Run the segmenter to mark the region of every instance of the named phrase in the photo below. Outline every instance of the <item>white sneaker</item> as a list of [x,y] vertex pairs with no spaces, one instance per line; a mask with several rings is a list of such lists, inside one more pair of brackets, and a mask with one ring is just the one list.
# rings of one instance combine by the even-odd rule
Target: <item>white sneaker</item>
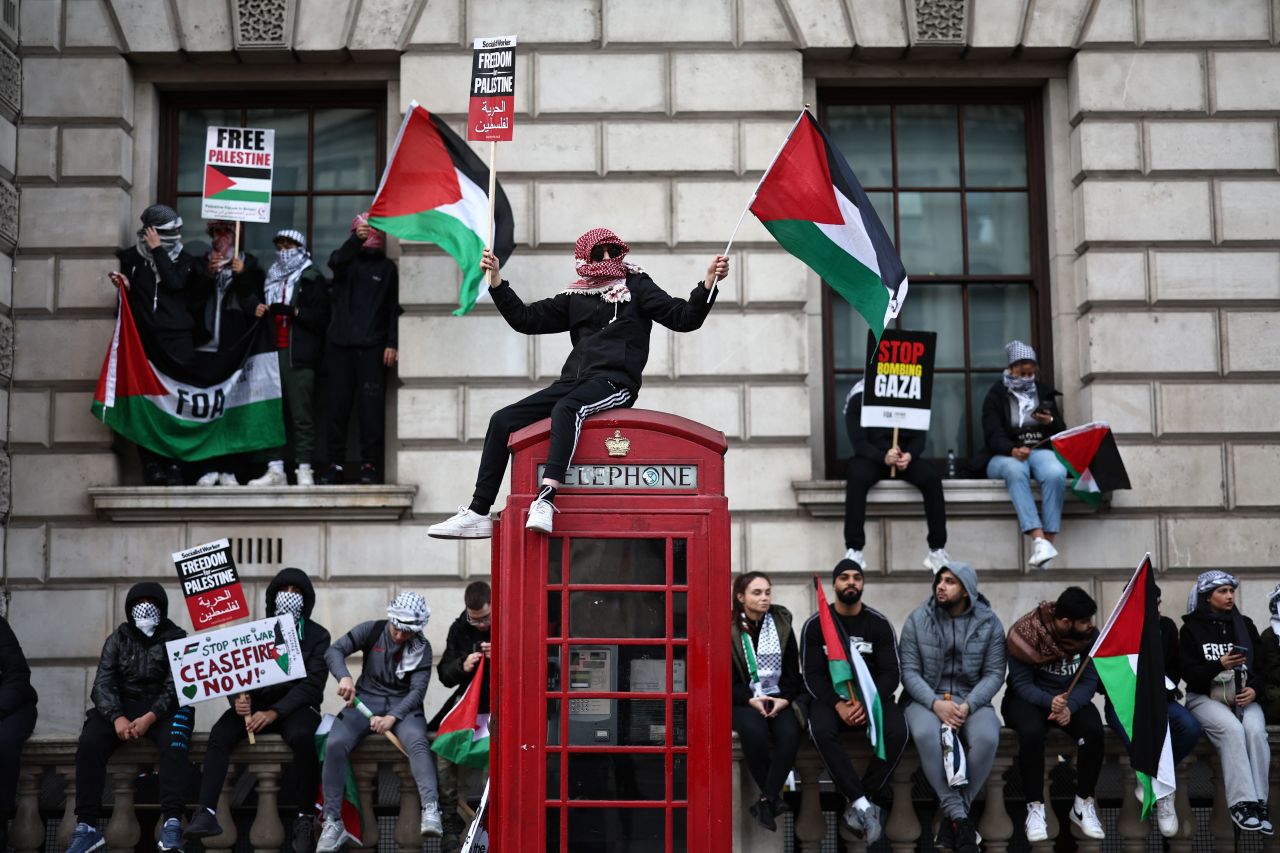
[[215,471],[211,471],[204,474],[198,478],[195,485],[201,487],[213,487],[219,485],[219,473]]
[[844,558],[850,560],[858,565],[862,571],[866,571],[866,561],[862,551],[857,549],[849,548],[845,553]]
[[546,534],[551,534],[553,527],[553,514],[559,511],[552,502],[539,498],[532,502],[529,509],[529,516],[526,525],[526,529],[537,531]]
[[278,466],[273,463],[262,476],[249,481],[247,485],[252,487],[271,486],[284,486],[288,484],[287,476],[285,473],[282,465]]
[[1162,836],[1166,838],[1173,838],[1179,830],[1179,822],[1176,810],[1174,793],[1157,799],[1155,807],[1158,828]]
[[1025,821],[1025,834],[1029,842],[1038,842],[1047,840],[1048,836],[1044,802],[1028,802],[1027,807],[1027,813]]
[[1087,837],[1100,840],[1105,838],[1105,833],[1096,811],[1096,803],[1093,797],[1083,799],[1077,796],[1074,800],[1071,812],[1070,819]]
[[218,475],[218,484],[221,486],[239,486],[240,484],[233,473],[224,472]]
[[953,560],[943,547],[938,549],[930,550],[923,562],[923,566],[931,571],[935,574],[947,566]]
[[467,506],[459,506],[456,514],[448,519],[429,527],[427,532],[430,537],[445,539],[470,539],[491,538],[493,522],[488,515],[481,515],[472,511]]
[[1038,568],[1044,568],[1054,558],[1058,556],[1058,552],[1051,542],[1043,537],[1032,540],[1034,541],[1032,553],[1028,560],[1029,565]]
[[441,814],[437,803],[431,802],[421,808],[420,835],[423,837],[441,837],[443,833]]
[[343,843],[345,835],[345,830],[341,821],[333,818],[325,818],[321,834],[317,842],[316,853],[338,853]]
[[295,471],[296,484],[299,486],[314,486],[314,473],[311,465],[303,463],[299,465]]

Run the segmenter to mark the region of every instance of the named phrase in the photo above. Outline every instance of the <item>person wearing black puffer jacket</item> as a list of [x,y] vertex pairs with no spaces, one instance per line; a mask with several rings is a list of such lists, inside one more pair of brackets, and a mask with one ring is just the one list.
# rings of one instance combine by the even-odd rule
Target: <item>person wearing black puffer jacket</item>
[[6,619],[0,616],[0,851],[7,849],[6,842],[8,821],[13,818],[22,746],[33,731],[37,717],[37,694],[30,682],[30,670],[18,640]]
[[306,674],[302,679],[263,687],[235,698],[211,730],[202,775],[200,802],[184,834],[188,838],[200,838],[223,833],[215,815],[218,797],[227,775],[232,750],[251,732],[280,734],[292,750],[297,812],[293,833],[295,853],[309,851],[314,835],[314,803],[319,774],[319,763],[313,736],[322,719],[319,712],[328,671],[324,656],[331,642],[328,630],[310,618],[315,604],[315,591],[309,576],[301,569],[291,567],[281,570],[266,587],[265,613],[275,616],[288,616],[294,620],[301,646]]
[[164,643],[185,637],[187,633],[168,618],[168,598],[162,586],[153,581],[134,584],[125,598],[126,620],[105,640],[91,691],[93,706],[87,712],[76,755],[76,824],[67,853],[86,853],[106,845],[98,826],[108,759],[122,743],[146,737],[154,742],[158,752],[160,803],[163,821],[159,843],[160,851],[181,850],[181,817],[190,765],[188,759],[194,715],[193,707],[179,708]]

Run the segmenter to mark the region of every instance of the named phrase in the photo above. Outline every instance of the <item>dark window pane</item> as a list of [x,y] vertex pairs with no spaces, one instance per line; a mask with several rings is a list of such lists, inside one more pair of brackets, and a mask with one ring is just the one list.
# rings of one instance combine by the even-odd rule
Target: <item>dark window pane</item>
[[553,638],[561,636],[561,620],[562,616],[561,607],[561,593],[550,590],[547,594],[548,609],[547,612],[547,636]]
[[[547,737],[546,742],[548,746],[558,746],[560,742],[560,700],[547,700]],[[548,797],[554,796],[549,790]],[[558,661],[555,666],[558,668]]]
[[204,164],[208,126],[241,127],[241,111],[237,109],[210,109],[206,110],[181,110],[178,115],[178,137],[177,192],[203,192]]
[[672,540],[672,584],[677,585],[683,585],[687,583],[687,539],[678,538]]
[[247,111],[247,126],[253,128],[271,128],[275,130],[274,159],[272,179],[273,192],[293,190],[304,191],[308,189],[308,111],[299,109],[259,109]]
[[958,274],[963,272],[963,260],[959,193],[922,193],[904,192],[899,195],[900,253],[909,277],[932,275]]
[[280,230],[290,229],[297,230],[305,235],[307,200],[305,196],[287,196],[273,195],[270,210],[271,220],[267,223],[242,223],[242,248],[255,256],[264,269],[268,269],[275,260],[274,237]]
[[581,638],[602,637],[665,637],[665,594],[660,592],[577,591],[569,594],[569,636]]
[[892,162],[890,112],[890,106],[859,105],[855,106],[832,106],[828,111],[829,132],[834,143],[839,148],[863,186],[892,187]]
[[313,256],[326,274],[332,277],[332,272],[327,265],[329,255],[343,244],[352,233],[351,222],[357,214],[367,211],[372,201],[372,193],[366,196],[316,196],[313,201],[312,242],[311,248]]
[[561,810],[557,808],[547,808],[546,813],[546,845],[545,849],[547,853],[561,853],[560,835],[561,817]]
[[[1005,344],[1014,339],[1031,342],[1031,292],[1028,286],[1015,284],[1003,285],[969,285],[970,363],[975,368],[1003,369],[1007,360]],[[976,398],[979,405],[982,397]]]
[[670,853],[687,853],[688,849],[687,842],[688,835],[687,818],[687,809],[674,807],[671,811],[672,817],[672,843]]
[[664,754],[634,754],[616,753],[594,754],[572,753],[567,756],[568,795],[571,800],[609,800],[638,801],[666,799],[665,759]]
[[672,746],[687,746],[687,700],[672,700],[673,730],[671,740]]
[[955,450],[958,456],[966,456],[967,439],[964,426],[968,415],[965,394],[965,378],[963,374],[936,373],[934,378],[930,428],[926,442],[925,457],[943,458],[949,450]]
[[[651,699],[621,699],[577,697],[568,700],[568,746],[635,746],[652,747],[667,745],[667,727],[665,700]],[[687,726],[685,714],[685,700],[673,700],[673,729],[671,735],[672,745],[684,746],[687,736]],[[559,739],[559,730],[548,721],[548,745],[556,745]]]
[[547,539],[548,567],[548,584],[562,584],[561,573],[561,564],[564,540],[560,538],[549,538]]
[[900,316],[903,328],[937,332],[936,368],[964,368],[963,297],[960,285],[930,285],[916,285],[911,288]]
[[569,808],[568,813],[568,849],[574,853],[665,853],[665,839],[666,825],[664,809],[659,808]]
[[664,585],[666,581],[666,540],[655,538],[633,539],[599,539],[575,538],[570,541],[569,568],[569,582],[573,584],[645,584]]
[[673,783],[672,800],[687,800],[687,757],[683,754],[677,754],[673,756],[673,768],[672,779]]
[[[198,196],[185,196],[177,199],[175,209],[183,220],[182,237],[185,251],[197,257],[208,251],[210,244],[201,215],[202,198]],[[130,238],[136,243],[137,238],[136,231],[141,225],[139,220],[135,219],[130,222]]]
[[[970,395],[973,403],[969,413],[973,427],[973,444],[975,454],[985,446],[982,428],[981,409],[986,394],[995,383],[1001,380],[1001,373],[973,373],[970,377]],[[986,471],[975,471],[976,476],[980,478],[986,477]]]
[[319,190],[375,189],[379,177],[376,173],[377,163],[377,118],[374,110],[346,109],[316,110],[314,149],[315,162],[314,189]]
[[960,183],[957,114],[955,105],[904,105],[897,108],[896,117],[898,152],[898,187],[958,187]]
[[683,639],[687,637],[687,595],[683,593],[672,593],[672,617],[673,621],[671,637]]
[[1027,273],[1030,267],[1027,193],[1021,192],[967,192],[966,203],[968,221],[969,273],[975,275],[1014,275]]
[[[866,361],[866,344],[868,327],[866,321],[850,304],[833,292],[831,296],[831,300],[834,366],[839,369],[864,369]],[[914,293],[909,293],[907,302],[908,306],[914,297]]]
[[1023,107],[1016,105],[971,105],[964,108],[964,151],[966,183],[971,186],[1026,187],[1025,113]]
[[560,753],[549,751],[545,754],[546,768],[546,798],[550,800],[560,800]]
[[867,195],[876,214],[892,240],[896,244],[897,239],[894,212],[893,194],[888,192],[868,192]]
[[[855,383],[862,380],[862,374],[843,374],[835,377],[833,392],[833,397],[827,410],[835,414],[834,428],[836,432],[837,456],[841,459],[846,459],[852,455],[852,447],[848,435],[844,410],[849,392]],[[842,466],[839,476],[844,477],[844,472]]]

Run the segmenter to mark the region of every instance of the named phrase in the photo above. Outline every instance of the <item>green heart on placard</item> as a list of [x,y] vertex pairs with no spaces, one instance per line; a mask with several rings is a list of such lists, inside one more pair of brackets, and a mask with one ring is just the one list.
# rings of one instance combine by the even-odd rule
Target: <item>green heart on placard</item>
[[190,685],[182,687],[182,693],[189,699],[194,699],[194,698],[198,691],[198,687],[195,685]]
[[275,661],[280,667],[284,673],[289,674],[289,655],[286,653],[277,655]]

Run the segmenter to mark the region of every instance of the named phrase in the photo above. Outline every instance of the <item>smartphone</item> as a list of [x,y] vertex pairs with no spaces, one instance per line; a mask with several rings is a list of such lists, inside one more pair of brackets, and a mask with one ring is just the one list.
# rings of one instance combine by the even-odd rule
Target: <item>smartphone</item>
[[1033,411],[1036,413],[1050,415],[1052,414],[1051,409],[1046,405],[1040,405]]
[[1232,646],[1231,653],[1233,655],[1247,656],[1248,648],[1237,644]]

